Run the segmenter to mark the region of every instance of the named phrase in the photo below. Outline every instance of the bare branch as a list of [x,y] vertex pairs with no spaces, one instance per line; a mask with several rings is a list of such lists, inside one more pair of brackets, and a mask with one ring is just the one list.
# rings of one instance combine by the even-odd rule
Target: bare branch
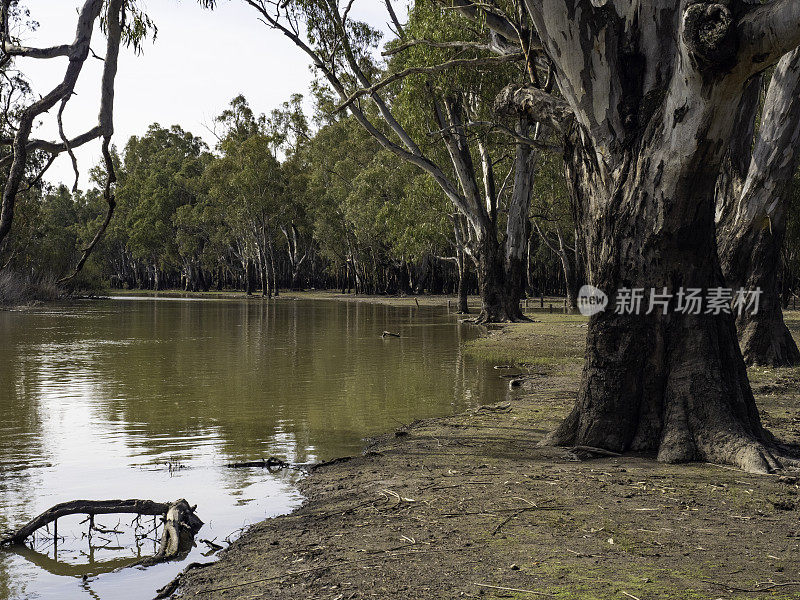
[[72,51],[72,46],[68,45],[63,45],[46,48],[34,48],[16,45],[9,42],[5,42],[2,47],[4,53],[10,56],[17,56],[38,59],[48,59],[57,57],[70,56]]
[[107,50],[101,86],[101,105],[98,119],[103,138],[102,151],[106,169],[106,179],[104,191],[104,198],[107,204],[107,210],[105,218],[92,240],[84,250],[81,257],[72,274],[59,280],[59,284],[76,276],[81,270],[94,249],[104,235],[113,216],[116,205],[113,184],[117,181],[112,157],[109,148],[111,138],[114,132],[113,117],[114,85],[118,64],[119,49],[122,32],[121,22],[123,17],[124,5],[124,0],[109,0],[107,16],[107,27],[108,31]]
[[74,184],[72,190],[74,194],[78,189],[80,175],[76,156],[75,155],[64,132],[63,123],[63,112],[71,96],[72,95],[67,95],[62,100],[57,116],[57,121],[60,137],[71,160],[73,170],[75,177]]
[[494,32],[502,36],[510,43],[514,44],[518,41],[518,37],[515,27],[508,19],[494,11],[486,4],[469,0],[452,0],[443,2],[453,8],[466,17],[472,20],[483,20],[488,28]]
[[[88,55],[95,21],[99,17],[103,4],[103,0],[86,0],[79,14],[75,40],[70,49],[70,59],[63,80],[46,95],[23,110],[21,114],[19,125],[12,144],[12,154],[13,158],[4,189],[0,211],[0,243],[2,243],[11,228],[16,197],[27,166],[28,150],[28,140],[36,117],[49,110],[65,97],[69,96],[72,92]],[[7,41],[5,31],[3,31],[3,42]]]
[[493,51],[492,45],[477,42],[465,41],[439,41],[424,39],[418,39],[405,42],[389,50],[382,52],[382,56],[391,56],[399,53],[411,47],[422,45],[435,48],[449,48],[465,50],[469,49],[474,50],[489,51]]
[[[38,139],[28,140],[26,147],[26,152],[30,152],[40,150],[52,154],[60,154],[66,151],[67,147],[63,142],[56,142]],[[84,145],[100,137],[102,133],[100,126],[98,125],[84,133],[77,136],[69,140],[69,146],[74,149]],[[13,159],[13,155],[8,155],[0,160],[0,168],[4,167],[10,163]],[[0,138],[0,145],[12,145],[14,142],[14,138]]]
[[395,33],[400,39],[404,39],[405,35],[403,26],[400,22],[390,0],[385,0],[385,4],[391,20],[393,24],[395,29]]
[[455,67],[464,66],[470,66],[493,65],[513,62],[524,59],[524,54],[520,53],[495,57],[489,57],[466,59],[455,59],[436,65],[424,67],[411,67],[390,75],[369,87],[358,90],[349,96],[346,101],[335,109],[334,112],[338,112],[351,106],[355,100],[366,95],[370,95],[382,88],[394,82],[414,74],[427,74],[439,72]]

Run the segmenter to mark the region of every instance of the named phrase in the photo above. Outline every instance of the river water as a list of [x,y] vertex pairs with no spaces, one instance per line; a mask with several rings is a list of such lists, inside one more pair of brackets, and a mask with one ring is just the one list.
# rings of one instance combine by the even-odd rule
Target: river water
[[[293,463],[307,463],[360,452],[364,438],[420,418],[443,415],[505,398],[507,388],[490,365],[462,355],[460,344],[479,334],[474,327],[459,324],[441,308],[411,308],[326,300],[252,301],[118,298],[80,302],[23,311],[0,311],[0,532],[19,526],[48,507],[67,500],[140,498],[164,501],[186,498],[206,523],[197,538],[221,543],[249,524],[289,511],[303,501],[296,488],[297,470],[229,469],[227,463],[277,456]],[[59,520],[57,545],[47,533],[38,536],[32,548],[0,552],[0,598],[147,600],[190,561],[207,561],[209,546],[201,542],[185,561],[146,568],[120,568],[154,552],[159,531],[152,532],[152,516],[133,524],[131,515],[97,517],[102,531],[87,537],[88,525],[77,516]],[[385,330],[401,333],[401,338],[379,336]]]

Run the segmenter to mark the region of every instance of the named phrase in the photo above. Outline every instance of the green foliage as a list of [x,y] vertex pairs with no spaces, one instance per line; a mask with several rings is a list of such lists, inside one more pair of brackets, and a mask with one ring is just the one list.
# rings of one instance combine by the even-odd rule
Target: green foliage
[[177,126],[165,129],[156,124],[150,126],[146,135],[140,138],[135,136],[128,141],[121,171],[118,175],[117,196],[120,213],[117,223],[123,220],[125,232],[115,231],[126,236],[125,245],[134,258],[153,261],[163,267],[180,264],[180,251],[178,245],[175,216],[181,206],[197,204],[200,191],[199,184],[205,165],[210,158],[205,145],[201,140]]

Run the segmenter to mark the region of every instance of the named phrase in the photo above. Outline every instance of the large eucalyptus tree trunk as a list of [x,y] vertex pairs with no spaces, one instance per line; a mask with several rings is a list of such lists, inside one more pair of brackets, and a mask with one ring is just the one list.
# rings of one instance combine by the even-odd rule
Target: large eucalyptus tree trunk
[[[800,50],[796,50],[782,58],[774,74],[765,100],[761,126],[755,141],[751,160],[744,162],[737,156],[736,139],[731,150],[732,156],[726,167],[718,200],[717,237],[723,272],[730,287],[761,291],[759,312],[743,311],[737,318],[737,328],[746,364],[785,366],[800,364],[800,352],[790,332],[784,323],[778,281],[782,247],[786,230],[786,219],[791,192],[790,185],[800,157]],[[748,125],[755,121],[758,103],[747,98],[742,107],[744,125],[738,133],[749,159],[752,140]]]
[[[555,62],[558,84],[574,117],[567,157],[577,199],[576,212],[586,255],[588,282],[609,294],[610,308],[590,318],[581,388],[573,412],[546,442],[599,447],[615,451],[652,451],[662,462],[705,461],[733,464],[750,471],[770,471],[782,465],[776,445],[760,423],[731,314],[680,312],[673,296],[665,315],[659,306],[648,315],[646,303],[640,314],[617,314],[615,307],[632,287],[675,294],[693,287],[706,290],[725,286],[715,242],[715,186],[722,159],[731,141],[734,118],[746,81],[800,43],[800,2],[783,0],[767,5],[643,0],[634,6],[623,0],[525,0],[546,54]],[[556,99],[543,99],[543,103],[559,112]],[[528,102],[530,110],[542,111],[542,102]]]

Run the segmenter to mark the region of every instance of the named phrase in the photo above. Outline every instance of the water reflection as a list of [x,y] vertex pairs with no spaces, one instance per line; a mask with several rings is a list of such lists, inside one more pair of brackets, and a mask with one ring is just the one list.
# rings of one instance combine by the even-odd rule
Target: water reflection
[[[360,452],[363,438],[420,418],[449,413],[474,403],[496,401],[505,394],[503,383],[489,367],[461,356],[460,343],[476,331],[453,323],[442,311],[329,301],[238,302],[129,299],[78,303],[53,309],[0,313],[0,531],[16,525],[56,503],[79,498],[98,499],[138,497],[164,501],[183,497],[199,505],[198,512],[206,523],[200,537],[220,540],[249,523],[287,511],[299,502],[293,471],[272,475],[257,469],[231,470],[224,464],[276,455],[290,462],[307,462]],[[59,525],[58,561],[53,548],[37,544],[35,550],[0,554],[0,598],[23,597],[70,598],[147,598],[182,567],[173,564],[90,577],[124,564],[144,552],[128,539],[111,539],[105,548],[89,549],[78,521]],[[383,329],[402,333],[400,338],[380,338]],[[205,547],[196,549],[187,560],[200,560]]]

